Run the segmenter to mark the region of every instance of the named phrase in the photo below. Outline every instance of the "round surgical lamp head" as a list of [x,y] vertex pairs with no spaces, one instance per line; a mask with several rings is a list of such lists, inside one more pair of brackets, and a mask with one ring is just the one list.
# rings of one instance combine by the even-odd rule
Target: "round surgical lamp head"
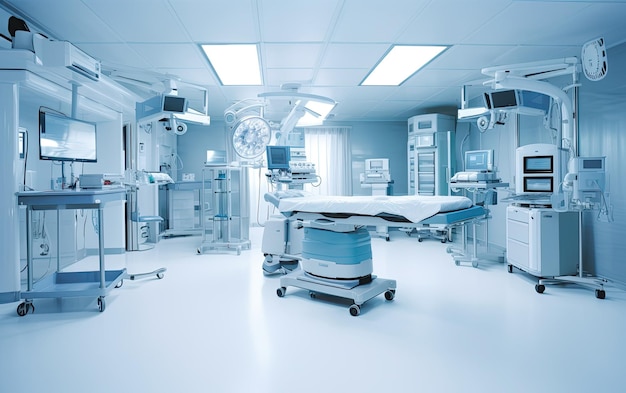
[[271,127],[268,121],[258,116],[249,116],[243,118],[233,127],[232,144],[237,155],[246,159],[252,159],[257,157],[264,153],[267,146],[271,139]]

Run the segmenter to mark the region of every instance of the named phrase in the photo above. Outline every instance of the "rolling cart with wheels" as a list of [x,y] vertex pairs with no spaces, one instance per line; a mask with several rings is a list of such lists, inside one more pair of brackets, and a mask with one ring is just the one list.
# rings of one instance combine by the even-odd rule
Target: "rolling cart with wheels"
[[[119,286],[126,274],[126,269],[116,270],[106,270],[104,256],[104,228],[103,207],[110,202],[125,201],[126,192],[125,188],[113,188],[93,190],[31,191],[17,193],[19,205],[26,205],[26,228],[27,286],[26,291],[22,291],[20,296],[24,301],[17,306],[17,315],[22,316],[34,311],[33,298],[96,297],[99,311],[103,312],[106,308],[105,297],[113,288]],[[32,254],[32,232],[30,228],[32,210],[56,210],[58,215],[60,209],[97,209],[97,223],[99,258],[99,270],[95,271],[65,272],[60,272],[59,252],[57,246],[57,271],[49,275],[35,284],[33,283]]]

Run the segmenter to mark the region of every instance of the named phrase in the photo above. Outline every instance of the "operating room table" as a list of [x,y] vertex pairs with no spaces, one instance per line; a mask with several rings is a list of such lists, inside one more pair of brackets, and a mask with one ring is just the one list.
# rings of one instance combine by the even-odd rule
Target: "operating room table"
[[[484,218],[486,210],[481,206],[475,206],[468,198],[451,196],[439,197],[405,196],[314,197],[292,191],[266,194],[265,199],[276,206],[283,215],[291,219],[309,222],[335,223],[341,225],[354,227],[384,225],[390,227],[412,227],[416,228],[427,227],[449,228]],[[280,281],[281,286],[277,290],[278,297],[284,297],[288,285],[308,290],[313,298],[318,292],[352,300],[349,312],[354,316],[359,315],[362,304],[383,292],[387,300],[393,300],[396,292],[396,281],[371,276],[371,281],[360,283],[349,280],[326,278],[311,274],[305,269],[294,271],[282,277]]]

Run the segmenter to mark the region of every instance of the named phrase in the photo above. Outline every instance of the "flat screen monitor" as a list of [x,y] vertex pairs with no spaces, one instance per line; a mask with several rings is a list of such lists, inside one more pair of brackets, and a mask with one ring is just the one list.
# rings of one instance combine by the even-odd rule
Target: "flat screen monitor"
[[548,156],[528,156],[523,158],[523,170],[525,174],[532,173],[548,173],[552,174],[554,171],[553,155]]
[[465,152],[465,171],[484,172],[493,170],[493,150],[475,150]]
[[84,121],[64,116],[56,113],[40,111],[39,118],[39,151],[41,160],[95,162],[97,161],[96,132],[96,124],[91,122]]
[[183,113],[187,111],[188,106],[188,102],[186,98],[177,96],[172,96],[167,95],[163,96],[162,109],[164,112]]
[[509,108],[511,109],[518,106],[518,98],[516,90],[505,90],[503,91],[497,91],[484,93],[485,105],[488,109]]
[[366,159],[365,162],[366,166],[365,170],[368,171],[389,171],[389,160],[387,159],[381,158],[379,159]]
[[284,170],[289,169],[290,157],[290,146],[267,146],[266,151],[267,157],[268,169],[272,170],[275,169]]

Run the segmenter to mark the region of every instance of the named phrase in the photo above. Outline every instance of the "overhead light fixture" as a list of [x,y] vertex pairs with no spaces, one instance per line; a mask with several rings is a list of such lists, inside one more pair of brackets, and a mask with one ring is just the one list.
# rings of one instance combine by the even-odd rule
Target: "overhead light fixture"
[[364,86],[398,86],[425,65],[445,50],[448,46],[423,46],[401,45],[395,45],[391,49],[368,75],[361,84]]
[[216,73],[222,85],[262,85],[258,48],[257,44],[203,44],[201,47],[206,55],[211,66]]

